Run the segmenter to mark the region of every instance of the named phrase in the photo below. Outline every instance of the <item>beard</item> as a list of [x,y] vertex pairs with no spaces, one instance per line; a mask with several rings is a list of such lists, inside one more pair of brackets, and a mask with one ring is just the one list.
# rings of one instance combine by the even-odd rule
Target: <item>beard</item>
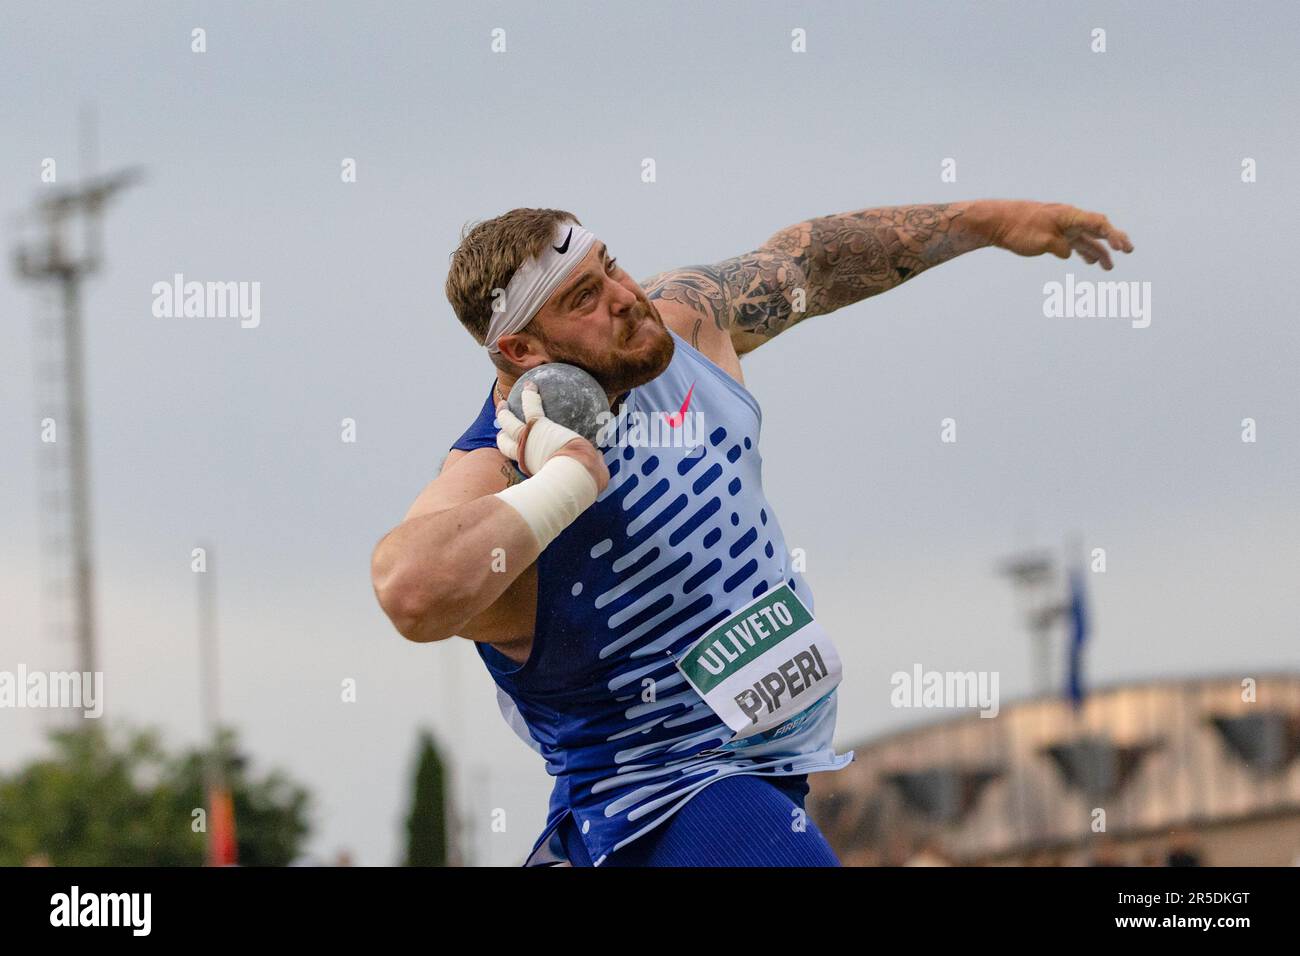
[[617,396],[654,379],[666,369],[675,351],[675,344],[662,319],[648,301],[639,301],[629,316],[627,330],[620,341],[613,349],[599,352],[543,339],[543,344],[552,360],[577,366],[591,374],[609,395]]

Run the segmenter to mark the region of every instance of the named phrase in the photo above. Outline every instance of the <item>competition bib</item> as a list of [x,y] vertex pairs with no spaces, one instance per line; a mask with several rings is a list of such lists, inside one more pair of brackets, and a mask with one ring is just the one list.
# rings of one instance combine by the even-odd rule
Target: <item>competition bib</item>
[[711,708],[740,738],[770,730],[797,715],[831,692],[841,680],[841,664],[832,641],[791,588],[784,584],[763,594],[711,629],[677,661],[678,670]]

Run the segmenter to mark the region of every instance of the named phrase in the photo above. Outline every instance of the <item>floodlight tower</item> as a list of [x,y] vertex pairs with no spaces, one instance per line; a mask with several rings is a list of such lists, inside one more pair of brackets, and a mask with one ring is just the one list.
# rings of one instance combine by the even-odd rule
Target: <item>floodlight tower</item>
[[[73,624],[79,670],[94,673],[97,669],[92,533],[84,375],[84,347],[81,308],[81,283],[102,265],[102,213],[111,198],[141,178],[140,170],[130,169],[100,177],[88,177],[83,183],[67,188],[50,187],[50,193],[37,201],[31,215],[44,229],[38,240],[16,246],[13,257],[18,276],[29,281],[54,285],[58,289],[61,311],[55,334],[62,376],[66,421],[57,438],[66,444],[67,454],[58,458],[59,488],[66,489],[72,586],[74,607]],[[81,219],[80,243],[76,242],[75,220]]]

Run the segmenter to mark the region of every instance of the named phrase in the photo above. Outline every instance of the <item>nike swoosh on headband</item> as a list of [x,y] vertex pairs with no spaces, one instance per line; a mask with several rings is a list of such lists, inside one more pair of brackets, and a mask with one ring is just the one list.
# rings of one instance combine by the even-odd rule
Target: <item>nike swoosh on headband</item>
[[565,254],[568,250],[573,231],[571,226],[562,245],[558,247],[554,246],[552,247],[558,254]]

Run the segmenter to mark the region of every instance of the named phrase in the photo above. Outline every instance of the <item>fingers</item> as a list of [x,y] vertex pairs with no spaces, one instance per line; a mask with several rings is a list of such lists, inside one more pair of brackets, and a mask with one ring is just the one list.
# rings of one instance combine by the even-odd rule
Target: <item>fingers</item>
[[1125,232],[1114,227],[1103,214],[1078,210],[1071,223],[1072,227],[1091,237],[1105,240],[1114,251],[1133,252],[1133,245]]
[[513,438],[517,438],[523,428],[523,424],[510,410],[506,403],[502,402],[497,407],[497,420],[502,432]]
[[[1078,253],[1088,264],[1099,264],[1108,271],[1114,268],[1110,250],[1129,252],[1133,251],[1133,244],[1122,230],[1116,229],[1103,214],[1070,208],[1062,224],[1064,233],[1068,241],[1068,246]],[[1060,256],[1057,243],[1053,243],[1051,251]]]
[[1071,242],[1063,236],[1054,236],[1048,243],[1047,251],[1059,258],[1068,259],[1071,253]]
[[1112,249],[1130,254],[1134,248],[1133,244],[1125,232],[1115,229],[1112,226],[1110,233],[1107,237]]
[[1099,242],[1085,235],[1078,235],[1071,240],[1071,245],[1088,264],[1095,264],[1100,262],[1104,270],[1111,270],[1113,265],[1109,250]]
[[515,416],[506,402],[499,402],[496,408],[496,416],[499,429],[497,436],[497,445],[502,454],[514,461],[522,463],[519,458],[520,444],[528,424],[544,417],[542,402],[536,385],[531,381],[524,384],[521,397],[525,418],[524,422]]
[[510,411],[506,402],[500,402],[497,406],[497,423],[499,427],[496,438],[496,444],[501,453],[513,461],[517,461],[518,446],[517,439],[523,429],[523,424]]
[[544,417],[543,404],[536,384],[530,381],[525,383],[521,397],[525,419],[527,423]]
[[502,454],[512,461],[518,461],[518,444],[515,438],[511,437],[504,429],[498,432],[496,442],[498,448]]

